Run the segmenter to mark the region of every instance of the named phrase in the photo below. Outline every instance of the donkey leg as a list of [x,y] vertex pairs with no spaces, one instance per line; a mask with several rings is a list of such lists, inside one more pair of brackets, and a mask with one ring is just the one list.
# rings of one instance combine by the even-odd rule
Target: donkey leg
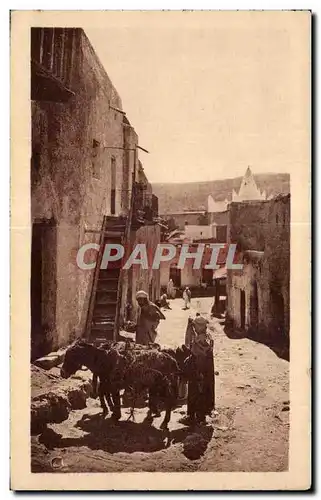
[[161,413],[158,407],[158,404],[157,395],[156,395],[152,393],[149,398],[149,410],[153,416],[158,417],[162,414]]
[[97,390],[98,380],[98,376],[95,374],[93,374],[92,385],[92,392],[93,398],[96,398],[97,396]]
[[105,395],[107,402],[107,403],[111,411],[113,411],[114,407],[114,404],[112,400],[111,394],[109,392]]
[[168,424],[170,420],[171,416],[171,405],[167,404],[166,406],[166,410],[164,419],[160,426],[160,428],[164,430],[168,430]]
[[152,422],[153,418],[153,416],[157,410],[157,408],[155,396],[152,389],[150,389],[149,392],[148,406],[148,410],[146,418],[146,422]]
[[104,417],[108,415],[109,411],[105,401],[105,392],[104,385],[101,383],[100,382],[98,392],[101,405],[103,412],[102,412]]
[[121,411],[120,396],[119,391],[114,391],[110,394],[112,395],[113,405],[113,410],[112,417],[117,420],[119,420],[121,417]]
[[175,396],[174,398],[170,391],[167,391],[166,404],[166,410],[164,419],[160,427],[160,428],[164,430],[168,430],[168,424],[171,418],[171,412],[173,408],[174,410],[175,404]]

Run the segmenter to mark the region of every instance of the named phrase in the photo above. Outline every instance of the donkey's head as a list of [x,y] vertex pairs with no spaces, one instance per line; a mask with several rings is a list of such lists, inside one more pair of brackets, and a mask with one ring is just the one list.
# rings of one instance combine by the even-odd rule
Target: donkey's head
[[72,346],[68,348],[65,354],[64,361],[60,373],[63,378],[68,378],[72,375],[76,373],[83,365],[87,366],[88,358],[90,358],[90,352],[94,347],[90,344],[89,344],[84,341],[80,340],[75,342]]

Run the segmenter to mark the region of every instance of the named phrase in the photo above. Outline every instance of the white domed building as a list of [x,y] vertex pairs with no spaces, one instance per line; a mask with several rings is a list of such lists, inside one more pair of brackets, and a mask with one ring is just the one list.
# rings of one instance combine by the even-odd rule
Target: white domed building
[[253,201],[259,200],[263,201],[267,199],[266,193],[265,191],[261,192],[256,183],[252,172],[249,166],[244,176],[241,183],[240,189],[238,193],[233,189],[232,196],[232,202]]

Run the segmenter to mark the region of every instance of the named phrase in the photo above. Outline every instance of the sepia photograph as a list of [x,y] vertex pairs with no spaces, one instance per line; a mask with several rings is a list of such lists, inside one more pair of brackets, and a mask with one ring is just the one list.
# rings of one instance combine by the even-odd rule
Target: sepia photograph
[[[178,11],[96,12],[28,11],[12,13],[12,83],[22,97],[13,103],[12,120],[20,128],[21,156],[13,154],[12,179],[12,230],[13,265],[20,253],[27,265],[12,272],[12,397],[13,427],[20,393],[25,395],[26,425],[11,442],[14,449],[21,435],[28,454],[13,457],[14,478],[25,489],[87,489],[85,478],[101,478],[99,489],[111,489],[110,473],[120,481],[113,489],[275,489],[309,488],[309,470],[310,214],[310,145],[311,11]],[[125,477],[129,473],[146,473],[148,480],[143,486]],[[155,476],[169,478],[179,472],[176,487]],[[20,463],[30,478],[18,480]],[[230,473],[239,473],[240,481],[234,488]],[[293,392],[292,376],[301,389]],[[225,473],[223,482],[216,473]],[[19,61],[22,45],[24,58]]]

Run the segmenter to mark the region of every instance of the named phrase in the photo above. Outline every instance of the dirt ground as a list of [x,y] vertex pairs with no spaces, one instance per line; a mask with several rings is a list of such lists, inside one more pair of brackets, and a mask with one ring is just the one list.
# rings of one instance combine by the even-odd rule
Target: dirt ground
[[[217,320],[212,320],[211,326],[215,344],[215,358],[216,410],[205,426],[190,428],[178,422],[187,410],[184,404],[173,411],[168,433],[159,429],[164,413],[151,424],[143,422],[148,408],[135,409],[135,421],[127,421],[129,409],[123,408],[122,420],[114,424],[110,418],[102,419],[98,400],[89,398],[85,409],[71,411],[68,419],[59,424],[50,424],[44,432],[31,438],[32,472],[125,472],[154,471],[160,472],[197,471],[285,471],[288,466],[289,412],[289,362],[279,358],[268,347],[247,339],[231,339],[226,336],[222,324]],[[209,313],[212,302],[211,298],[192,299],[192,311],[183,311],[183,300],[171,301],[172,311],[165,311],[166,319],[160,323],[158,342],[164,346],[174,346],[183,344],[188,315],[197,311]]]

